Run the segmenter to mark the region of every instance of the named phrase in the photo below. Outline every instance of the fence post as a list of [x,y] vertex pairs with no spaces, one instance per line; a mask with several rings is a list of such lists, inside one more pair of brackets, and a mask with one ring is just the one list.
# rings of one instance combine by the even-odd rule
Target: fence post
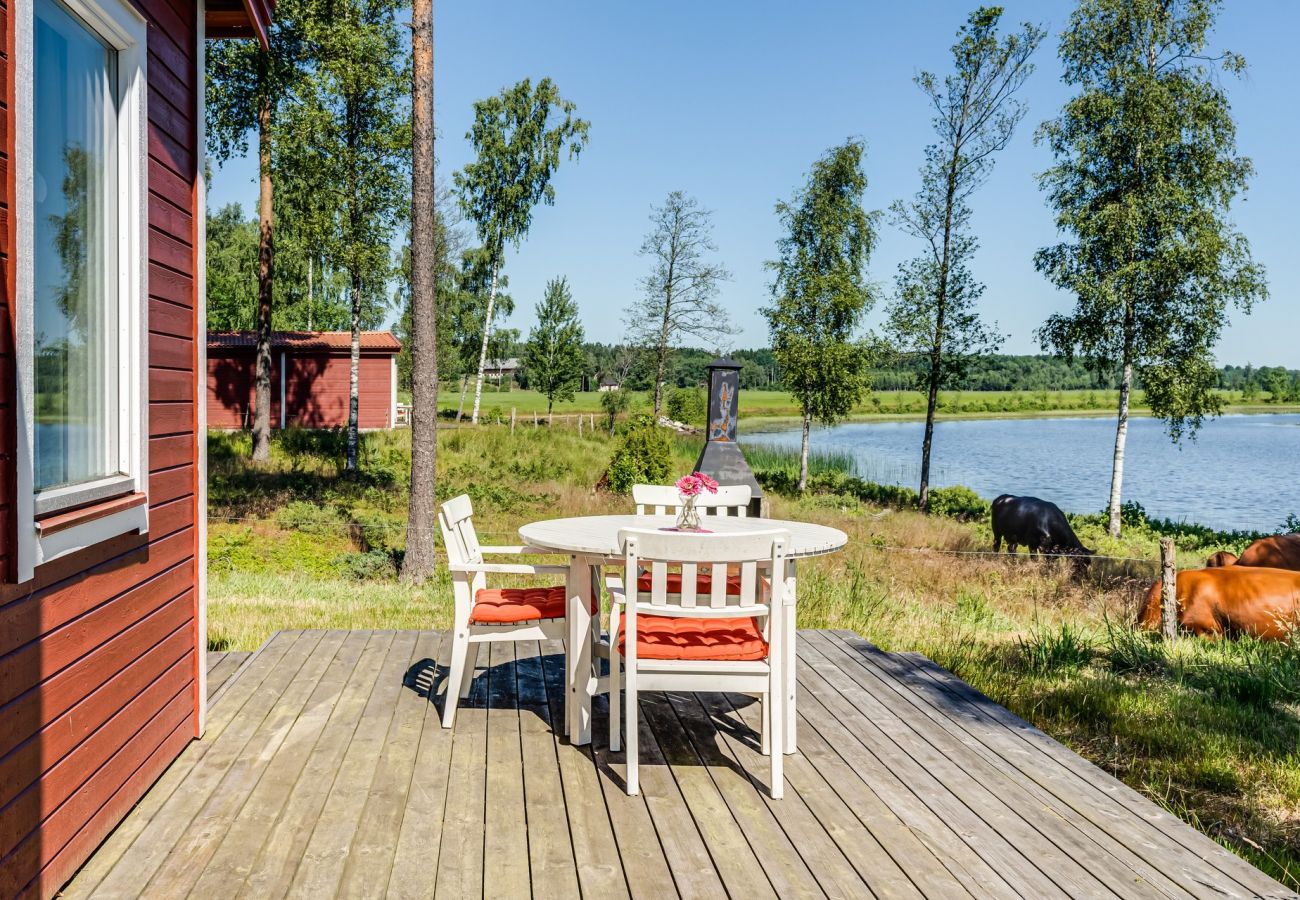
[[515,430],[516,420],[516,408],[512,406],[510,421],[510,429],[512,436]]
[[1175,639],[1177,632],[1176,564],[1176,552],[1173,537],[1161,537],[1160,542],[1161,582],[1161,627],[1164,638],[1168,640]]
[[538,428],[538,416],[535,410],[533,413],[533,420],[534,428]]
[[583,418],[580,414],[577,418],[578,434],[579,438],[581,439],[583,435]]

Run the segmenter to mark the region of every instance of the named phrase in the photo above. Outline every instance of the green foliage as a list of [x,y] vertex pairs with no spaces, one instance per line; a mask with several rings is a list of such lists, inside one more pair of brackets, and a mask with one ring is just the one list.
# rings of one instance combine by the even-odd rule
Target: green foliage
[[990,503],[969,488],[961,485],[954,486],[935,488],[930,491],[930,507],[929,512],[946,517],[965,520],[982,520],[990,515]]
[[707,398],[704,390],[696,387],[680,387],[669,393],[666,405],[666,413],[669,419],[674,421],[701,427],[705,424],[707,413]]
[[259,239],[256,220],[245,219],[238,203],[224,205],[215,213],[208,212],[206,253],[207,259],[207,306],[208,328],[219,331],[248,330],[254,328],[258,286],[258,247]]
[[607,418],[607,425],[610,435],[614,434],[619,414],[627,411],[631,404],[631,395],[629,391],[622,389],[616,389],[603,392],[600,399],[601,407]]
[[366,552],[341,554],[333,561],[341,575],[354,580],[367,582],[392,580],[396,578],[397,568],[393,555],[388,552],[380,550],[371,550]]
[[560,162],[561,151],[567,146],[570,158],[576,159],[585,147],[590,123],[575,116],[576,105],[562,98],[550,78],[542,78],[535,89],[527,78],[493,96],[474,103],[474,119],[466,136],[476,151],[476,158],[453,176],[462,206],[475,225],[492,268],[499,268],[506,243],[519,243],[529,230],[534,208],[539,202],[552,205],[556,196],[551,180]]
[[1229,221],[1229,205],[1245,187],[1253,166],[1236,152],[1236,132],[1227,95],[1214,70],[1240,75],[1246,64],[1237,54],[1207,55],[1208,36],[1219,7],[1217,0],[1192,0],[1177,4],[1145,0],[1082,0],[1060,42],[1065,82],[1078,89],[1057,118],[1042,125],[1038,138],[1051,147],[1057,163],[1039,178],[1057,215],[1056,225],[1072,239],[1038,250],[1034,264],[1057,287],[1077,298],[1073,312],[1051,316],[1038,334],[1043,344],[1068,356],[1077,353],[1110,370],[1132,367],[1144,385],[1152,413],[1164,421],[1173,440],[1196,431],[1204,417],[1220,411],[1212,356],[1230,303],[1245,311],[1267,295],[1263,269],[1251,259],[1248,243]]
[[762,310],[768,321],[774,356],[782,371],[783,383],[799,402],[805,418],[831,425],[848,414],[867,388],[866,349],[854,340],[854,333],[873,301],[865,271],[875,241],[874,222],[878,216],[865,211],[861,201],[868,183],[861,166],[866,147],[861,141],[852,140],[832,149],[814,163],[807,185],[788,202],[777,203],[776,212],[786,233],[778,242],[778,259],[768,264],[774,272],[773,305]]
[[670,476],[673,453],[671,431],[658,426],[651,417],[642,415],[636,417],[624,427],[620,442],[616,447],[609,464],[604,481],[606,488],[616,493],[628,493],[633,485],[640,483],[656,484],[665,483]]
[[548,415],[556,401],[571,401],[580,385],[585,358],[582,348],[584,334],[577,307],[565,278],[561,277],[547,282],[543,299],[536,306],[537,325],[531,331],[524,359],[530,388],[546,395]]
[[298,500],[293,501],[278,509],[274,515],[275,524],[282,529],[300,531],[311,534],[321,534],[336,536],[346,532],[347,523],[334,506]]

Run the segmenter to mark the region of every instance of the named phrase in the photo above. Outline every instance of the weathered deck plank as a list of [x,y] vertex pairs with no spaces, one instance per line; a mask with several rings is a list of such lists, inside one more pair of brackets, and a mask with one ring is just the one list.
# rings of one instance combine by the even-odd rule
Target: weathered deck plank
[[607,704],[595,703],[594,747],[573,747],[561,734],[563,661],[558,644],[499,644],[485,651],[453,732],[440,728],[437,663],[447,644],[434,632],[285,632],[247,659],[226,655],[209,659],[214,701],[207,735],[185,752],[66,889],[68,897],[499,896],[676,896],[991,897],[1292,897],[1297,896],[920,656],[881,652],[848,632],[801,632],[798,672],[800,752],[786,760],[786,800],[767,797],[768,765],[757,744],[758,706],[747,697],[651,693],[641,697],[642,795],[624,794],[625,755],[607,751]]

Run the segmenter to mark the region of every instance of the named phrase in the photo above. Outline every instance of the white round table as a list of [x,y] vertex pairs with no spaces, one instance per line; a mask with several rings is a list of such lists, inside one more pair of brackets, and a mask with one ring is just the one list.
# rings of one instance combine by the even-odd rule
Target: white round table
[[[580,674],[591,671],[591,567],[623,560],[617,536],[624,528],[665,529],[674,527],[675,516],[606,515],[545,520],[528,524],[518,530],[523,543],[540,550],[570,555],[567,611],[570,653],[565,654],[569,701],[566,705],[567,730],[574,745],[591,742],[591,693]],[[846,533],[827,526],[784,520],[722,516],[702,516],[703,530],[715,533],[748,533],[776,529],[788,531],[784,624],[785,645],[781,650],[784,665],[785,725],[782,743],[786,754],[796,751],[795,606],[797,599],[795,561],[838,551],[849,542]]]
[[[622,549],[618,543],[618,533],[625,528],[665,529],[674,527],[675,516],[606,515],[545,520],[528,524],[519,529],[520,538],[528,545],[573,555],[622,558]],[[745,533],[781,529],[791,533],[786,556],[793,558],[804,558],[831,553],[843,548],[849,539],[844,532],[827,526],[784,520],[722,516],[701,516],[703,530],[715,533]]]

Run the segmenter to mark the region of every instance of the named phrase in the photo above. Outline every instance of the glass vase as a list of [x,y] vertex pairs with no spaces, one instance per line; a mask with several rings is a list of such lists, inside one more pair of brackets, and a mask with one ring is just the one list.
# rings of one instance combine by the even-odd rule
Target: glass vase
[[679,495],[680,503],[675,527],[680,531],[697,531],[701,530],[700,515],[696,505],[696,496]]

